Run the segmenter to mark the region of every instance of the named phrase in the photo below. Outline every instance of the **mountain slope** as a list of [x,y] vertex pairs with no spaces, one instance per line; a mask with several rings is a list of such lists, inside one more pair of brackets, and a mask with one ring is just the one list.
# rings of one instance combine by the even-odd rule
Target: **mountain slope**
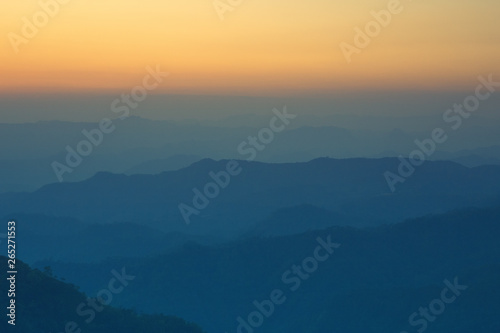
[[[86,291],[94,292],[105,282],[103,278],[110,268],[126,264],[139,282],[130,287],[122,305],[142,304],[140,309],[150,313],[162,312],[169,313],[200,323],[209,332],[236,332],[237,317],[245,318],[257,308],[252,302],[268,300],[273,290],[282,290],[286,299],[257,331],[262,332],[288,332],[319,333],[337,330],[348,333],[370,332],[377,333],[409,330],[408,317],[422,306],[439,297],[445,280],[458,281],[470,287],[428,331],[439,333],[452,333],[460,327],[462,332],[489,332],[500,325],[500,320],[494,314],[500,311],[497,297],[500,293],[497,282],[500,277],[500,208],[463,210],[411,220],[398,224],[366,229],[338,227],[291,236],[244,239],[227,245],[210,247],[194,245],[164,256],[145,260],[129,259],[114,259],[99,264],[85,265],[45,262],[38,265],[51,265],[57,274],[81,285]],[[325,261],[318,261],[316,269],[305,259],[315,257],[315,250],[320,244],[318,237],[324,241],[340,244]],[[295,265],[302,267],[302,275],[290,273]],[[140,303],[146,297],[149,303]],[[304,264],[309,266],[307,275]]]
[[203,160],[181,170],[167,172],[157,175],[140,175],[130,176],[101,173],[83,182],[48,185],[33,193],[0,194],[0,215],[13,219],[21,212],[25,213],[76,218],[88,224],[119,222],[131,222],[141,225],[147,225],[166,232],[177,231],[184,233],[224,236],[237,236],[249,231],[260,221],[279,209],[306,204],[313,205],[345,216],[362,225],[390,223],[431,213],[437,213],[468,206],[487,206],[500,202],[500,166],[480,167],[470,169],[451,162],[426,162],[392,194],[383,175],[387,170],[396,171],[400,162],[396,159],[353,159],[339,160],[323,158],[304,163],[274,164],[240,161],[241,173],[231,178],[229,185],[219,191],[219,195],[209,200],[207,207],[188,217],[192,224],[187,225],[179,209],[181,203],[194,207],[193,200],[195,187],[202,192],[207,183],[214,182],[209,172],[218,173],[226,169],[227,161]]
[[[89,305],[87,297],[74,286],[57,280],[37,270],[33,270],[18,259],[16,263],[17,268],[15,300],[16,308],[15,326],[9,325],[4,317],[0,324],[1,332],[31,333],[36,332],[46,333],[51,332],[68,332],[68,327],[71,332],[105,333],[114,332],[132,333],[145,332],[202,333],[201,329],[193,324],[189,324],[179,318],[161,315],[140,315],[131,310],[121,309],[105,306],[98,302],[95,308]],[[7,257],[0,256],[1,264],[0,280],[6,281]],[[2,292],[0,298],[2,306],[8,304],[7,292]]]

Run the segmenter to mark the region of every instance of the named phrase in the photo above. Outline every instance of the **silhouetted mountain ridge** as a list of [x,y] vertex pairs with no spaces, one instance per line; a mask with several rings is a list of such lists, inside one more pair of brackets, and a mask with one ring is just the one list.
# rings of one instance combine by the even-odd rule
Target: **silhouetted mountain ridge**
[[[441,295],[444,280],[456,281],[468,287],[456,301],[446,306],[446,312],[434,323],[429,323],[429,332],[474,332],[487,333],[500,325],[497,314],[500,309],[497,300],[500,295],[498,280],[500,276],[500,208],[478,209],[456,210],[446,214],[428,216],[396,224],[364,229],[340,226],[318,231],[311,231],[298,235],[258,238],[249,238],[223,245],[213,246],[190,245],[179,251],[147,260],[129,259],[109,260],[103,263],[85,266],[60,263],[39,263],[43,265],[50,264],[58,274],[81,284],[85,290],[94,291],[103,281],[102,275],[111,267],[125,264],[138,274],[138,284],[131,288],[122,304],[140,304],[142,298],[147,297],[150,302],[141,306],[141,310],[152,313],[159,311],[172,314],[198,322],[210,332],[234,332],[238,324],[236,320],[238,316],[245,318],[256,308],[251,302],[267,300],[272,289],[280,289],[286,294],[286,302],[276,307],[274,314],[259,328],[260,333],[281,332],[321,333],[331,331],[332,327],[347,333],[369,332],[373,333],[388,332],[413,331],[408,322],[408,316]],[[303,279],[295,292],[289,289],[295,284],[283,282],[283,274],[295,264],[300,265],[305,258],[312,257],[318,244],[318,238],[340,244],[326,261],[320,262],[307,279]]]
[[396,193],[391,193],[383,173],[389,171],[397,172],[400,161],[394,158],[372,159],[337,159],[322,158],[303,163],[270,163],[238,161],[242,171],[239,175],[231,177],[230,183],[197,214],[190,217],[192,223],[187,225],[179,209],[181,203],[193,206],[194,188],[202,191],[207,183],[214,182],[210,174],[225,171],[228,161],[204,159],[184,169],[164,172],[157,175],[131,175],[101,173],[85,181],[74,183],[50,184],[33,193],[0,194],[0,215],[15,218],[17,212],[74,217],[88,224],[97,223],[128,222],[152,227],[166,232],[175,231],[191,234],[233,237],[247,233],[258,223],[279,209],[307,204],[325,209],[344,216],[354,225],[372,225],[397,222],[404,219],[469,206],[486,207],[500,202],[500,166],[468,168],[452,162],[427,162],[402,184],[398,184]]
[[[161,315],[150,315],[138,314],[132,310],[112,307],[107,305],[103,307],[97,303],[101,310],[95,312],[87,302],[87,296],[78,290],[76,286],[60,281],[36,269],[32,269],[21,261],[17,260],[16,288],[15,297],[16,311],[15,326],[7,324],[7,317],[0,322],[0,327],[3,332],[31,333],[36,332],[67,332],[69,327],[74,327],[70,331],[80,331],[92,333],[101,333],[118,332],[131,333],[144,332],[202,333],[202,329],[177,317]],[[4,282],[7,278],[7,265],[3,264],[0,277]],[[8,304],[7,291],[0,296],[1,304]],[[7,257],[0,256],[1,262],[7,264]],[[89,317],[92,312],[94,317]]]

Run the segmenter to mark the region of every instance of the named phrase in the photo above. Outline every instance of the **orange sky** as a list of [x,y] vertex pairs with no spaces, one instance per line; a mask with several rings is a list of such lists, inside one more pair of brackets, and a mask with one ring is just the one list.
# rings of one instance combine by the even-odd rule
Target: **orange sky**
[[392,22],[380,32],[361,53],[352,55],[352,62],[348,64],[339,46],[341,42],[353,44],[355,26],[363,27],[371,20],[370,11],[384,9],[390,1],[370,0],[349,1],[329,0],[302,1],[294,0],[245,0],[220,20],[213,6],[213,0],[166,1],[162,0],[68,0],[32,38],[28,38],[14,50],[9,39],[15,34],[22,36],[23,16],[32,21],[33,15],[41,10],[39,1],[20,0],[0,2],[0,92],[74,91],[79,92],[128,89],[139,82],[145,73],[145,66],[159,66],[172,74],[157,92],[231,94],[319,92],[364,89],[467,89],[479,74],[499,73],[500,45],[500,3],[496,0],[468,0],[402,1],[402,13],[392,16]]

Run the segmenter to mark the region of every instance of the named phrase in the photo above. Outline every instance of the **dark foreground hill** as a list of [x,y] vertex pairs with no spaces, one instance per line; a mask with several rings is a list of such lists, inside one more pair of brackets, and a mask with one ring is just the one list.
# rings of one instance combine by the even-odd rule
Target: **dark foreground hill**
[[[222,246],[208,246],[190,245],[179,251],[155,258],[145,259],[116,259],[93,265],[69,264],[53,262],[40,263],[40,267],[50,264],[57,274],[77,283],[91,294],[99,289],[110,269],[126,265],[132,274],[137,275],[136,281],[119,301],[122,306],[133,306],[148,313],[169,313],[199,323],[209,332],[269,333],[274,332],[319,333],[332,332],[355,333],[415,332],[444,333],[485,333],[498,332],[500,328],[500,285],[500,208],[462,210],[440,215],[433,215],[393,225],[364,229],[337,227],[296,235],[262,238],[250,238]],[[252,322],[258,326],[236,331],[239,325],[245,326]],[[427,320],[425,312],[430,306],[433,310]],[[276,300],[272,308],[269,304],[270,298]]]
[[[201,329],[194,324],[190,324],[179,318],[161,315],[139,315],[135,311],[106,306],[99,303],[89,303],[89,299],[73,285],[62,282],[36,269],[32,269],[20,261],[16,261],[17,271],[15,293],[15,301],[16,309],[14,327],[6,321],[12,319],[5,317],[7,307],[10,301],[7,297],[7,279],[6,270],[7,257],[0,256],[2,270],[0,272],[2,291],[0,298],[2,307],[2,318],[0,325],[0,332],[32,333],[67,332],[108,333],[112,332],[133,333],[149,332],[176,333],[202,333]],[[119,281],[113,285],[117,290],[121,288]]]

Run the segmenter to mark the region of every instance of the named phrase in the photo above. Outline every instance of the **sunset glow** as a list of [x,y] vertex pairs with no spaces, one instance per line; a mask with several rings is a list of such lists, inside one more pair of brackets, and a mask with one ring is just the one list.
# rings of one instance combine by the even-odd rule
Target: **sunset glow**
[[437,89],[450,90],[468,87],[477,75],[499,72],[500,32],[497,21],[500,14],[500,3],[492,1],[475,2],[466,0],[454,1],[401,1],[402,11],[391,18],[391,22],[358,54],[353,54],[351,63],[347,62],[339,46],[343,41],[354,45],[355,27],[364,28],[373,18],[370,12],[384,10],[390,1],[365,0],[355,3],[320,0],[312,2],[283,0],[271,1],[244,1],[232,11],[226,11],[224,20],[220,20],[211,0],[187,0],[174,2],[126,0],[86,1],[73,0],[61,5],[32,38],[13,48],[12,33],[22,36],[23,16],[32,22],[34,14],[42,10],[38,1],[23,0],[0,4],[0,32],[3,37],[0,46],[0,92],[87,91],[118,90],[128,87],[143,76],[145,67],[159,65],[172,76],[159,92],[232,94],[245,93],[327,92],[336,90],[377,89]]

